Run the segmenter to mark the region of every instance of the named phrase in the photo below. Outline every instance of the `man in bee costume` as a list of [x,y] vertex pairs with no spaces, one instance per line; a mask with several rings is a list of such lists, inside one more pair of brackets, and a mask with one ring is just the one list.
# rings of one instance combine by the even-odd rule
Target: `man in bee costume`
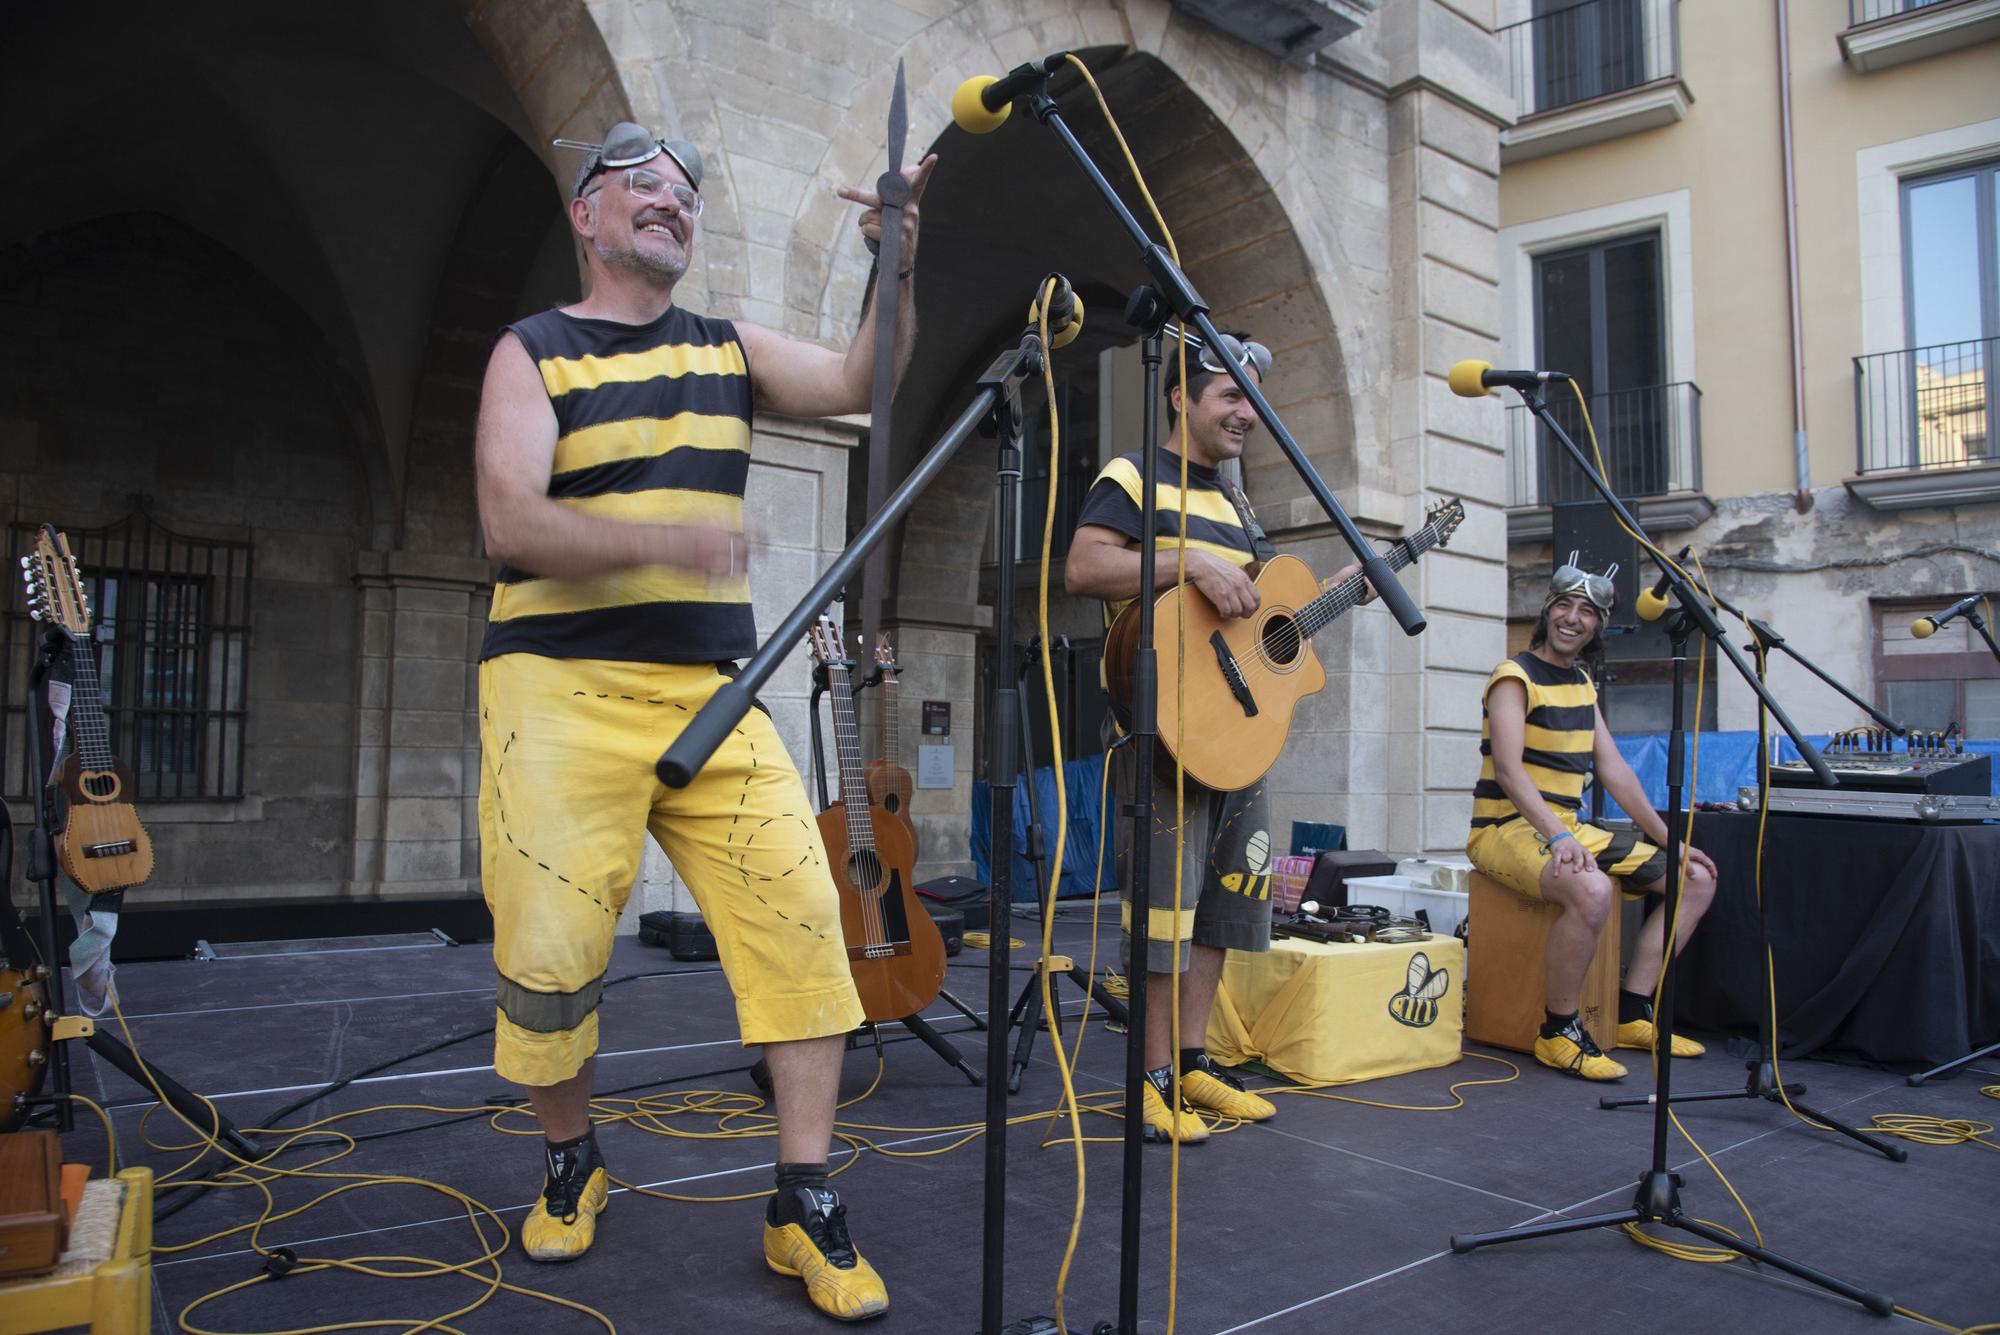
[[[1197,1144],[1211,1134],[1198,1110],[1244,1121],[1273,1117],[1275,1108],[1210,1059],[1202,1044],[1227,950],[1268,951],[1271,931],[1268,801],[1261,781],[1240,792],[1215,792],[1189,782],[1186,788],[1178,939],[1175,934],[1176,795],[1170,780],[1138,775],[1128,746],[1113,755],[1114,782],[1122,794],[1133,794],[1139,781],[1154,783],[1149,922],[1137,928],[1130,922],[1131,864],[1129,821],[1117,822],[1119,878],[1124,897],[1126,967],[1146,976],[1144,1117],[1151,1138]],[[1157,456],[1155,587],[1165,591],[1177,579],[1177,548],[1184,547],[1188,597],[1204,597],[1225,617],[1253,616],[1261,600],[1253,575],[1274,552],[1239,490],[1219,474],[1219,464],[1240,457],[1259,420],[1247,397],[1226,372],[1225,356],[1262,383],[1273,365],[1269,349],[1241,334],[1223,334],[1220,348],[1186,351],[1187,385],[1178,384],[1179,360],[1171,357],[1167,401],[1170,428],[1185,414],[1188,487],[1186,540],[1179,534],[1181,435],[1172,429]],[[1142,451],[1116,457],[1102,468],[1085,498],[1064,572],[1068,592],[1105,601],[1106,626],[1141,590]],[[1177,986],[1182,1047],[1172,1048],[1172,1013]],[[1189,719],[1188,728],[1216,726],[1216,720]],[[1336,574],[1336,582],[1359,570],[1358,562]]]
[[[836,893],[802,784],[768,716],[753,710],[685,790],[666,789],[653,764],[724,680],[730,662],[756,651],[742,516],[754,410],[813,418],[868,409],[878,315],[871,307],[845,355],[744,323],[698,316],[673,303],[702,212],[703,159],[693,145],[623,122],[585,151],[567,213],[589,264],[588,296],[509,325],[492,354],[483,389],[475,451],[479,506],[487,554],[500,563],[479,671],[482,774],[479,805],[484,892],[494,915],[498,978],[495,1070],[525,1087],[546,1139],[544,1189],[520,1229],[527,1254],[540,1261],[574,1260],[590,1248],[609,1182],[589,1116],[598,1002],[615,930],[649,831],[669,855],[714,933],[745,1044],[762,1044],[775,1089],[779,1163],[762,1236],[768,1267],[804,1280],[811,1303],[832,1317],[858,1321],[887,1310],[885,1285],[854,1247],[826,1166],[845,1034],[863,1020],[844,952]],[[914,265],[918,200],[936,158],[912,168],[901,242],[904,265]],[[870,240],[881,231],[881,202],[870,192],[844,187]],[[902,282],[898,370],[908,359],[913,283]]]
[[[1574,552],[1553,578],[1528,649],[1496,666],[1485,687],[1481,774],[1476,787],[1467,854],[1478,870],[1521,893],[1559,906],[1562,911],[1545,939],[1546,1013],[1533,1053],[1546,1066],[1589,1080],[1613,1080],[1627,1074],[1625,1066],[1602,1053],[1578,1018],[1582,981],[1619,891],[1663,895],[1667,829],[1615,744],[1598,706],[1596,687],[1583,662],[1595,660],[1613,604],[1615,566],[1601,575],[1583,571]],[[1664,910],[1658,905],[1647,917],[1620,992],[1616,1047],[1651,1051],[1657,1042],[1650,1002],[1663,962]],[[1716,867],[1703,852],[1687,844],[1677,940],[1681,949],[1712,900],[1716,889]],[[1579,821],[1581,794],[1594,769],[1601,784],[1643,831],[1614,833]],[[1699,1043],[1675,1034],[1672,1055],[1691,1058],[1704,1052]]]

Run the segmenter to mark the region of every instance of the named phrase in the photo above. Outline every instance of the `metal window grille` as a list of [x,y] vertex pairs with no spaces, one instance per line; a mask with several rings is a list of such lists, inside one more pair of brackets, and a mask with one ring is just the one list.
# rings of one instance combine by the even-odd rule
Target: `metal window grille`
[[1543,12],[1497,30],[1508,46],[1513,90],[1520,116],[1524,117],[1644,85],[1679,74],[1678,0],[1582,0],[1573,4],[1538,6]]
[[1988,430],[1994,408],[1995,382],[1989,371],[2000,351],[2000,338],[1989,338],[1854,357],[1858,460],[1860,474],[1888,470],[1952,468],[1992,462],[1997,456]]
[[[1701,490],[1700,389],[1690,381],[1586,395],[1611,485],[1621,497],[1635,498]],[[1511,506],[1521,507],[1593,500],[1598,496],[1559,443],[1521,404],[1507,408]],[[1590,443],[1575,396],[1566,392],[1548,396],[1551,413],[1589,458]]]
[[[252,550],[248,542],[191,537],[171,531],[138,507],[125,518],[101,529],[67,531],[93,611],[93,635],[112,752],[133,771],[137,800],[227,800],[242,797]],[[19,583],[7,612],[6,653],[0,661],[0,755],[7,757],[4,790],[9,798],[26,798],[31,784],[26,772],[25,705],[23,699],[40,627],[27,616]],[[37,526],[20,522],[10,527],[16,554],[32,549]]]
[[1852,27],[1928,7],[1949,0],[1849,0],[1849,26]]

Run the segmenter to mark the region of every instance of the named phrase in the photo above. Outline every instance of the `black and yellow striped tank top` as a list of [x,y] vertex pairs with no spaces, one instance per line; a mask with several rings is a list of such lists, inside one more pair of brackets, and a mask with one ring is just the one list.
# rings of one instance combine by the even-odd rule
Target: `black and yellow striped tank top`
[[[1186,548],[1206,552],[1241,567],[1271,554],[1267,544],[1260,550],[1256,537],[1246,530],[1241,514],[1216,469],[1187,461],[1188,484]],[[1136,550],[1143,534],[1141,451],[1115,457],[1101,468],[1079,510],[1077,526],[1099,525],[1122,534]],[[1176,452],[1162,448],[1156,452],[1156,549],[1169,554],[1182,540],[1179,528],[1181,458]],[[1131,600],[1105,604],[1107,627]]]
[[[695,316],[675,306],[648,324],[638,326],[545,311],[510,326],[536,364],[555,411],[558,435],[547,494],[561,503],[605,518],[629,522],[712,525],[741,531],[750,453],[752,390],[744,351],[731,321]],[[506,566],[498,573],[481,659],[517,652],[553,657],[652,662],[710,662],[747,657],[758,648],[747,576],[714,577],[654,564],[572,578],[548,578]]]
[[[1562,668],[1548,663],[1528,650],[1496,666],[1483,689],[1486,696],[1503,679],[1522,681],[1528,700],[1522,754],[1523,767],[1547,803],[1560,814],[1579,811],[1582,792],[1591,774],[1596,712],[1597,691],[1587,672],[1580,667]],[[1482,707],[1481,773],[1474,790],[1472,829],[1502,824],[1521,815],[1497,782],[1491,752],[1490,723]]]

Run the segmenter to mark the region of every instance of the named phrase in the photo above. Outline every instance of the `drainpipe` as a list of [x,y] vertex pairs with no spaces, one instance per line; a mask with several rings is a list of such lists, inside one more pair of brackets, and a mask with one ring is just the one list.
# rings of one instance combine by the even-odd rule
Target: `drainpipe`
[[1788,267],[1790,333],[1794,408],[1794,444],[1796,488],[1793,508],[1802,515],[1813,507],[1807,440],[1804,365],[1792,112],[1788,0],[1777,0],[1778,51],[1785,232]]

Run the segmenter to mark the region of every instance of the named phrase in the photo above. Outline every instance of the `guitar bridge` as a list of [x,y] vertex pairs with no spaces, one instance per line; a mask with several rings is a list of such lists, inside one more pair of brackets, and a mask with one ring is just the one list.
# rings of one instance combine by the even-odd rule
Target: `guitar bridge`
[[1238,663],[1220,630],[1211,633],[1210,642],[1215,653],[1223,676],[1232,694],[1242,708],[1246,717],[1255,717],[1259,711]]
[[82,849],[83,855],[87,858],[117,857],[131,854],[136,851],[136,842],[132,840],[114,841],[84,845]]

